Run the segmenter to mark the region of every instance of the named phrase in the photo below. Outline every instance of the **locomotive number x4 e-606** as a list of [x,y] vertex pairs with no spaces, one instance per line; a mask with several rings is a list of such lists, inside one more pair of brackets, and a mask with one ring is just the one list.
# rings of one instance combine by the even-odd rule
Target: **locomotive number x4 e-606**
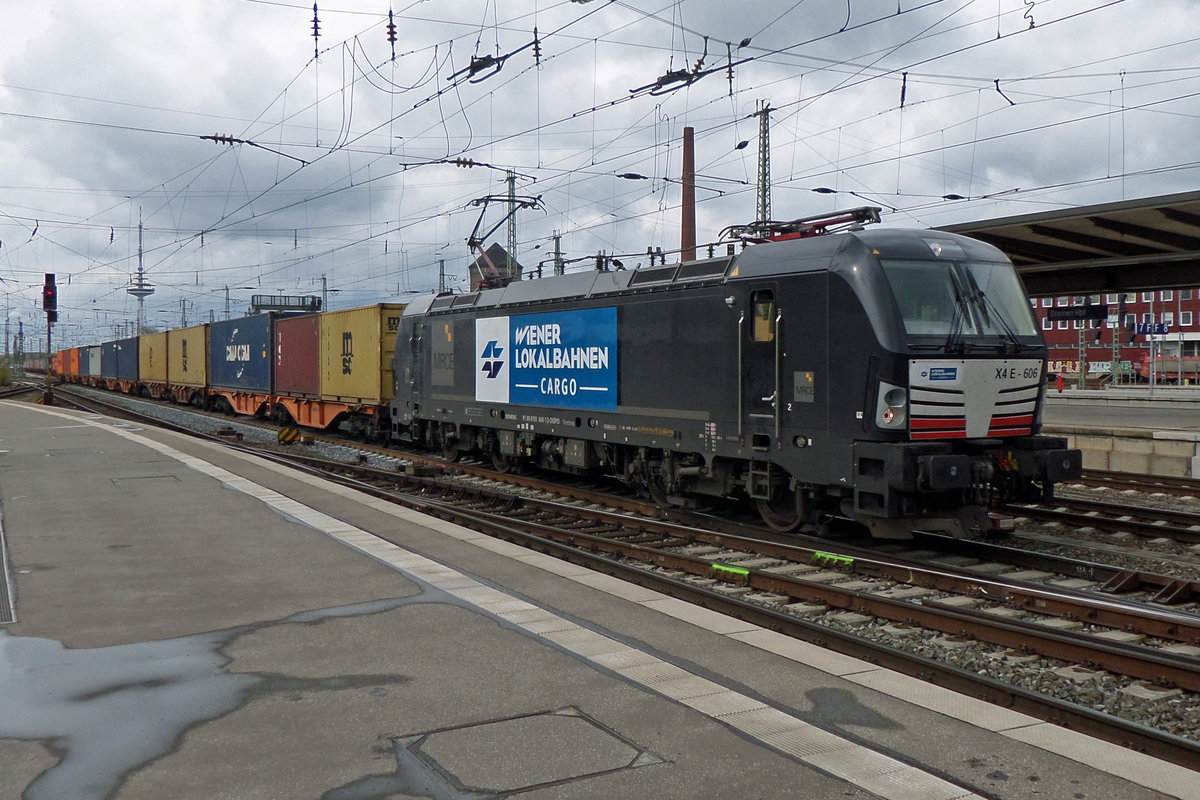
[[420,298],[405,308],[394,352],[395,396],[390,408],[392,434],[439,448],[451,458],[464,450],[486,454],[500,470],[524,463],[577,473],[608,472],[664,504],[690,505],[707,496],[753,500],[767,524],[783,531],[850,517],[880,537],[905,537],[915,529],[971,530],[987,526],[988,510],[1005,501],[1051,497],[1054,483],[1079,474],[1082,456],[1059,438],[1039,435],[1047,351],[1015,269],[999,250],[971,239],[933,231],[869,230],[755,244],[734,256],[630,271],[595,271],[513,283],[501,288]]

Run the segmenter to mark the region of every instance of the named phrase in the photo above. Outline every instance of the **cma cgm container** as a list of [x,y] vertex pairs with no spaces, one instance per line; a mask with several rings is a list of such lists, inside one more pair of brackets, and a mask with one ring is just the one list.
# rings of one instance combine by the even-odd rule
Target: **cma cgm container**
[[208,384],[208,354],[209,324],[200,325],[168,331],[167,349],[168,355],[168,382],[177,398],[182,402],[188,402],[188,397],[196,390],[201,390]]
[[131,383],[138,381],[138,367],[139,357],[138,336],[127,338],[104,343],[101,347],[101,377],[109,381]]
[[[91,378],[100,378],[102,373],[102,345],[95,345],[86,347],[88,352],[86,372],[81,371],[81,374]],[[81,358],[81,366],[83,360]]]
[[403,304],[379,304],[320,314],[320,395],[323,400],[372,406],[383,406],[394,396],[392,358],[403,308]]
[[271,393],[272,361],[270,356],[272,340],[271,334],[274,314],[261,314],[253,316],[210,323],[210,342],[209,375],[212,388],[248,392],[265,395]]
[[317,398],[320,392],[319,344],[320,316],[316,314],[298,316],[287,316],[276,319],[274,327],[274,364],[275,394],[292,397]]
[[139,337],[139,381],[148,386],[153,396],[160,396],[166,385],[168,374],[168,359],[167,332],[144,334]]

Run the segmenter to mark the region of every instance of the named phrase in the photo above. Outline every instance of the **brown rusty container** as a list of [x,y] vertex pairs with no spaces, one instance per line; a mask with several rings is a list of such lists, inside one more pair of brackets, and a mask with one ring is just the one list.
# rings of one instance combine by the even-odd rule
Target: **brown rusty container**
[[297,397],[318,398],[320,391],[320,360],[319,355],[320,333],[320,317],[316,314],[298,316],[285,316],[277,318],[275,323],[273,348],[275,387],[275,394]]
[[138,370],[139,380],[144,383],[166,384],[168,377],[168,333],[164,332],[144,334],[140,337],[138,344]]
[[374,406],[385,404],[394,396],[392,358],[403,308],[403,304],[377,304],[351,309],[328,312],[320,314],[320,395],[323,400]]
[[168,346],[169,358],[168,369],[169,383],[174,386],[181,386],[193,388],[204,388],[208,382],[207,362],[208,358],[208,323],[196,326],[168,331]]

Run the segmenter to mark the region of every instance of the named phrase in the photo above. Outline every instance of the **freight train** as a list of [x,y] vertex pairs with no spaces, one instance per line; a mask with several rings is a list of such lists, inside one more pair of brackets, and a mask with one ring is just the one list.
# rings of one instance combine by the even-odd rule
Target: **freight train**
[[390,428],[388,406],[393,390],[391,360],[403,304],[380,304],[315,314],[262,314],[127,338],[58,352],[53,369],[66,381],[232,413],[269,418],[277,422],[323,429],[340,428],[361,439],[386,440]]
[[917,528],[973,532],[991,527],[989,512],[1003,502],[1050,498],[1055,483],[1081,474],[1081,454],[1060,438],[1040,435],[1047,350],[1016,271],[1000,250],[967,238],[933,231],[862,230],[799,238],[779,236],[724,257],[630,270],[596,269],[466,293],[425,296],[403,307],[387,305],[301,316],[260,315],[67,351],[59,356],[66,378],[321,428],[340,426],[366,438],[411,440],[454,459],[468,452],[490,459],[499,471],[534,466],[580,474],[608,474],[664,505],[694,506],[720,498],[752,502],[767,525],[782,532],[851,520],[881,538],[904,538]]

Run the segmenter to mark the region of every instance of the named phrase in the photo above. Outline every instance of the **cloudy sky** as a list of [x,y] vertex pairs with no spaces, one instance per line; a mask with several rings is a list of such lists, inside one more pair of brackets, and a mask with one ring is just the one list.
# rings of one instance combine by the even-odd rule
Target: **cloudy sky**
[[[21,320],[29,337],[44,337],[44,315],[38,309],[43,272],[58,274],[61,313],[55,343],[79,344],[111,339],[132,327],[138,303],[127,291],[138,269],[138,220],[144,222],[142,268],[155,293],[144,302],[148,325],[173,327],[223,316],[244,314],[251,294],[321,294],[323,278],[332,308],[403,300],[437,288],[442,259],[448,288],[465,288],[469,235],[497,229],[484,243],[506,243],[504,203],[477,201],[505,195],[508,170],[526,206],[517,214],[518,260],[530,270],[551,257],[555,231],[574,270],[601,249],[635,266],[649,248],[678,249],[682,129],[695,128],[699,242],[716,242],[723,228],[755,219],[760,107],[770,104],[771,217],[787,219],[866,204],[882,206],[886,225],[923,227],[1194,190],[1200,175],[1200,62],[1194,0],[529,0],[317,0],[319,37],[313,40],[313,4],[283,0],[0,0],[0,271],[11,338]],[[390,10],[396,30],[394,48],[386,36]]]

